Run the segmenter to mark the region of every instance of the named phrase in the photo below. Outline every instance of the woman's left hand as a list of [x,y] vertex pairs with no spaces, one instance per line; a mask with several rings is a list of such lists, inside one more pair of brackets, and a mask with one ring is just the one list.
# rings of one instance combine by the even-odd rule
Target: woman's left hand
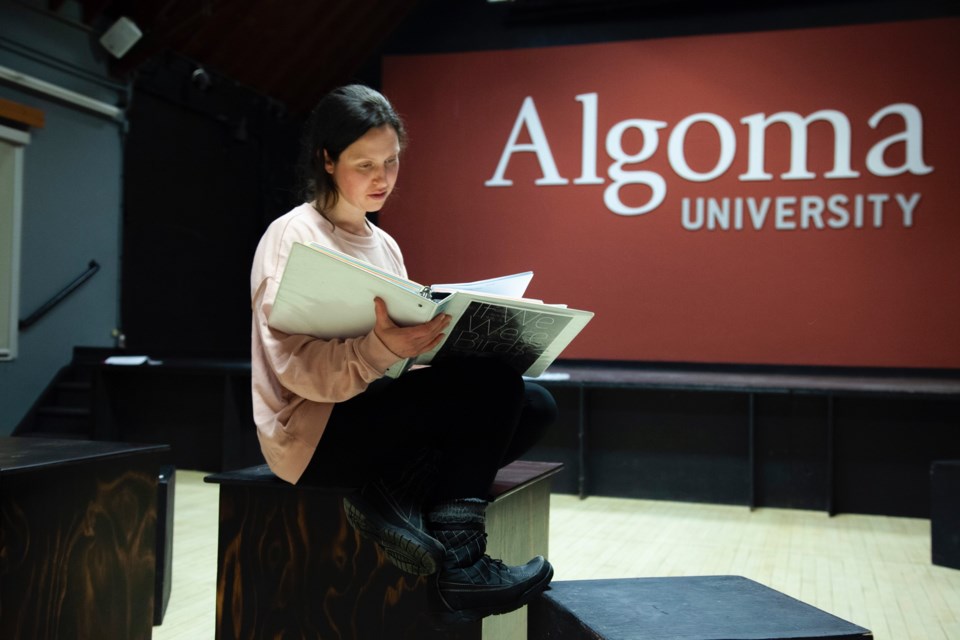
[[451,317],[447,314],[441,314],[425,323],[408,327],[400,327],[390,318],[385,301],[377,296],[374,300],[376,317],[375,332],[380,339],[393,353],[402,358],[411,358],[429,351],[438,345],[444,336],[443,331],[450,323]]

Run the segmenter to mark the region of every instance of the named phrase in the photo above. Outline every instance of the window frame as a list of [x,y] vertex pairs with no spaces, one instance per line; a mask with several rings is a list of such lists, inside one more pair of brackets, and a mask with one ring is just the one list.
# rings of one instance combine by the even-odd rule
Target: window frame
[[31,142],[29,133],[0,124],[0,362],[15,360],[18,354],[19,316],[20,262],[23,186],[23,169],[25,147]]

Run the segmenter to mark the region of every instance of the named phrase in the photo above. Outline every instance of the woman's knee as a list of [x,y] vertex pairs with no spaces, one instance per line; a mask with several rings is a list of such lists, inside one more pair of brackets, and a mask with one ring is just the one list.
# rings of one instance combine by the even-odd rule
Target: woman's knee
[[524,403],[523,407],[524,419],[538,424],[549,425],[556,421],[559,411],[555,398],[547,389],[535,383],[525,382],[524,391]]
[[517,424],[509,444],[501,460],[501,466],[520,458],[535,446],[558,417],[557,405],[551,393],[541,386],[527,382],[525,386],[524,405]]

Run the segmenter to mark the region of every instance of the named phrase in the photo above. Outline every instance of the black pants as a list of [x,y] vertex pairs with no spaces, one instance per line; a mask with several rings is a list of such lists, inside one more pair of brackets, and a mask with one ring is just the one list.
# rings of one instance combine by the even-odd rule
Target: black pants
[[357,486],[378,477],[390,478],[426,452],[434,453],[439,466],[439,473],[433,493],[428,499],[434,501],[462,498],[486,498],[498,469],[520,457],[533,446],[557,416],[555,400],[546,389],[523,380],[519,374],[495,360],[477,359],[454,359],[425,368],[408,371],[396,380],[386,379],[375,382],[365,392],[336,406],[312,460],[300,482],[335,482]]

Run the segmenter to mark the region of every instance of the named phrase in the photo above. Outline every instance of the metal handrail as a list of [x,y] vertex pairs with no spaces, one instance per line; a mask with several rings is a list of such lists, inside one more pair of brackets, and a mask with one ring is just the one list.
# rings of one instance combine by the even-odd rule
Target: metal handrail
[[100,265],[94,260],[91,260],[86,271],[70,283],[63,289],[26,318],[20,320],[18,326],[21,331],[25,330],[34,324],[88,280],[100,269]]

